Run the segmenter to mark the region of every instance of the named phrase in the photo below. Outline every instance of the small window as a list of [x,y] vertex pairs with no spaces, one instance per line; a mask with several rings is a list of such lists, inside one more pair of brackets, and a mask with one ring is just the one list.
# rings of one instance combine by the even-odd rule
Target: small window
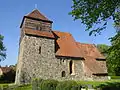
[[65,77],[65,71],[62,71],[62,77]]
[[36,30],[42,30],[42,27],[38,25],[36,26]]
[[69,64],[70,74],[74,73],[73,72],[73,62],[71,60]]
[[41,46],[39,46],[39,54],[41,54]]

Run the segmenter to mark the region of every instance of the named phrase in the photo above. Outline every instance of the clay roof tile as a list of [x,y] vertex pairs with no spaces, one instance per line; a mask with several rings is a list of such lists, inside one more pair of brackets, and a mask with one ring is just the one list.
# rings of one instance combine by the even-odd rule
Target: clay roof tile
[[78,46],[77,48],[76,42],[70,33],[57,31],[53,31],[54,34],[57,35],[58,39],[57,37],[56,42],[59,47],[56,52],[57,57],[58,56],[62,56],[75,57],[79,57],[84,58],[81,56],[83,56],[81,52],[80,53]]
[[36,30],[25,28],[24,30],[25,34],[29,35],[38,36],[50,38],[54,38],[53,39],[55,38],[52,32],[44,31]]
[[7,73],[12,70],[10,67],[0,67],[0,68],[4,74]]
[[34,10],[30,13],[27,15],[25,16],[30,17],[43,20],[50,21],[46,16],[41,13],[40,12],[40,11],[36,9]]

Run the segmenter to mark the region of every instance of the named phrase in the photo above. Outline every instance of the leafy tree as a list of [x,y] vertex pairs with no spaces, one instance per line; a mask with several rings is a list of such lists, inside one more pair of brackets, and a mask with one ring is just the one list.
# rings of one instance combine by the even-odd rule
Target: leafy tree
[[120,25],[120,0],[73,0],[72,12],[71,10],[70,14],[74,17],[74,20],[80,19],[82,21],[80,22],[86,25],[86,30],[90,30],[90,31],[89,35],[94,34],[96,35],[96,32],[100,34],[101,30],[105,29],[108,21],[110,19],[114,20],[114,22],[116,25]]
[[105,49],[105,46],[98,46],[98,47],[103,54],[107,54],[107,58],[108,72],[112,74],[110,75],[120,75],[120,0],[72,0],[73,2],[72,11],[70,13],[74,18],[74,20],[76,20],[80,19],[82,24],[86,25],[86,31],[90,31],[89,35],[93,35],[92,34],[96,35],[98,33],[100,34],[102,30],[104,30],[106,27],[109,19],[112,19],[114,21],[114,25],[116,29],[117,33],[114,37],[111,38],[111,42],[112,44],[107,51],[108,52],[104,52],[107,47]]
[[4,60],[6,57],[6,51],[5,53],[6,49],[3,43],[3,38],[4,38],[0,33],[0,61]]
[[111,40],[112,46],[109,48],[108,53],[107,59],[107,63],[109,63],[108,66],[108,71],[109,71],[111,75],[120,75],[120,32],[118,32],[115,36],[111,38]]
[[109,46],[105,44],[98,44],[97,47],[100,52],[106,57],[107,57],[107,52],[110,47],[111,46]]

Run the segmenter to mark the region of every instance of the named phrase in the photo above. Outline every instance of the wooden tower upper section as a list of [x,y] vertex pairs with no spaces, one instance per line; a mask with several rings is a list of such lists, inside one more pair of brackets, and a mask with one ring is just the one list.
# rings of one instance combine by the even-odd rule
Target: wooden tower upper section
[[32,11],[32,12],[25,16],[23,18],[20,28],[23,28],[21,29],[26,28],[36,30],[45,31],[49,31],[49,33],[52,29],[52,24],[53,22],[49,20],[49,19],[39,12],[40,11],[36,9]]

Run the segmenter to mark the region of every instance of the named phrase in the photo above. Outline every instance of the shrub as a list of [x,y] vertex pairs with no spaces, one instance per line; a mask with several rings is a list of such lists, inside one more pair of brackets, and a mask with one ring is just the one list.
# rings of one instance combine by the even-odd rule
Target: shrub
[[120,76],[111,76],[111,79],[120,79]]
[[101,85],[97,86],[97,88],[101,88],[101,90],[120,90],[120,83],[116,82],[112,83],[100,84]]
[[40,85],[42,83],[43,79],[39,78],[36,78],[32,80],[32,90],[41,90]]
[[56,90],[81,90],[81,86],[79,85],[74,81],[68,80],[70,81],[65,81],[61,82],[57,85]]
[[59,82],[55,80],[51,80],[47,79],[49,80],[43,80],[40,86],[41,88],[41,90],[56,90],[56,87]]

